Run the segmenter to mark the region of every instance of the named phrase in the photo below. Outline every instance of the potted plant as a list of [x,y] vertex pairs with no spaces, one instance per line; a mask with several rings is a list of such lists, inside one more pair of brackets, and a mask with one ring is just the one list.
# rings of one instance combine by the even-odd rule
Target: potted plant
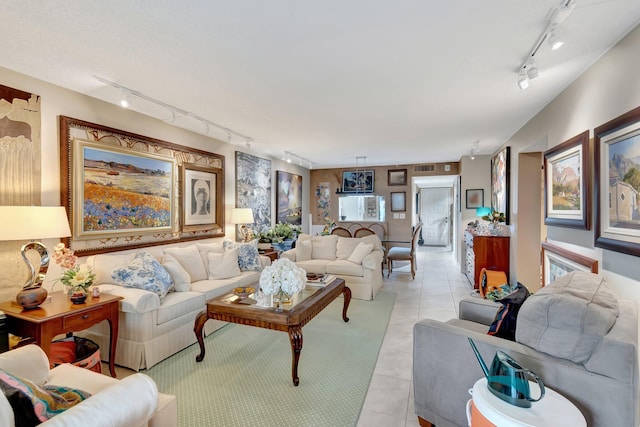
[[278,222],[277,224],[270,228],[265,229],[258,234],[259,238],[259,242],[264,244],[269,243],[278,250],[286,250],[291,248],[293,242],[301,231],[300,226],[286,223]]

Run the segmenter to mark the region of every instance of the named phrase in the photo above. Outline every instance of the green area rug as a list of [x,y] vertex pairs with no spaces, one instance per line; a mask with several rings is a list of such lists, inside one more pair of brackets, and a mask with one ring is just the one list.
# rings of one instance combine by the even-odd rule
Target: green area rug
[[160,392],[177,395],[179,427],[224,426],[355,426],[365,399],[396,295],[382,290],[373,301],[352,300],[348,312],[349,322],[345,323],[341,316],[343,299],[339,297],[303,328],[303,347],[298,368],[300,386],[294,387],[291,377],[291,352],[288,334],[249,326],[230,324],[205,338],[206,358],[198,364],[195,359],[200,349],[196,343],[144,372],[155,380]]

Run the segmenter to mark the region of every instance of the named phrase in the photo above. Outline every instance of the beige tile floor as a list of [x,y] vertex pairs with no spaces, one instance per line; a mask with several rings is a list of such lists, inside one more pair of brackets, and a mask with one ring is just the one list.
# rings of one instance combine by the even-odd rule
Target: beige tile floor
[[[425,318],[444,320],[457,317],[457,308],[459,300],[472,292],[472,288],[464,275],[460,272],[460,268],[450,248],[438,247],[417,247],[417,270],[415,280],[411,280],[409,263],[394,263],[394,270],[389,279],[386,278],[386,269],[383,289],[396,293],[396,299],[382,346],[357,427],[419,427],[414,411],[412,375],[412,364],[413,326],[416,321]],[[122,378],[133,373],[131,370],[116,366],[117,377]],[[108,373],[108,366],[103,363],[103,373]]]
[[411,280],[408,262],[399,267],[394,264],[394,269],[389,279],[385,277],[384,290],[396,292],[396,300],[374,372],[357,427],[419,427],[414,411],[412,375],[412,365],[413,325],[419,320],[425,318],[444,320],[457,317],[458,301],[473,292],[471,286],[463,274],[450,248],[438,247],[418,247],[417,252],[417,270],[415,280]]

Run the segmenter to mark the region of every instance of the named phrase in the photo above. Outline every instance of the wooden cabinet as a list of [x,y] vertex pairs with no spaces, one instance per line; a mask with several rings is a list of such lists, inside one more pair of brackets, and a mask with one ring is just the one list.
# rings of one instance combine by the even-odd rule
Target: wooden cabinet
[[505,236],[477,235],[472,231],[467,230],[465,233],[465,265],[464,272],[470,282],[474,288],[478,288],[479,278],[480,271],[484,268],[493,270],[504,271],[509,278],[510,251],[510,238]]

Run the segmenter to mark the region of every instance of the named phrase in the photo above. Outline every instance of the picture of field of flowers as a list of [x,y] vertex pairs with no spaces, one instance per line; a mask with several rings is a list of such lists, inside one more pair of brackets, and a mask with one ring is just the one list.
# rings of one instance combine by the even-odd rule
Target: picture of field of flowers
[[139,230],[172,227],[172,194],[174,162],[170,159],[133,154],[83,146],[83,197],[82,228],[85,233],[135,229]]

